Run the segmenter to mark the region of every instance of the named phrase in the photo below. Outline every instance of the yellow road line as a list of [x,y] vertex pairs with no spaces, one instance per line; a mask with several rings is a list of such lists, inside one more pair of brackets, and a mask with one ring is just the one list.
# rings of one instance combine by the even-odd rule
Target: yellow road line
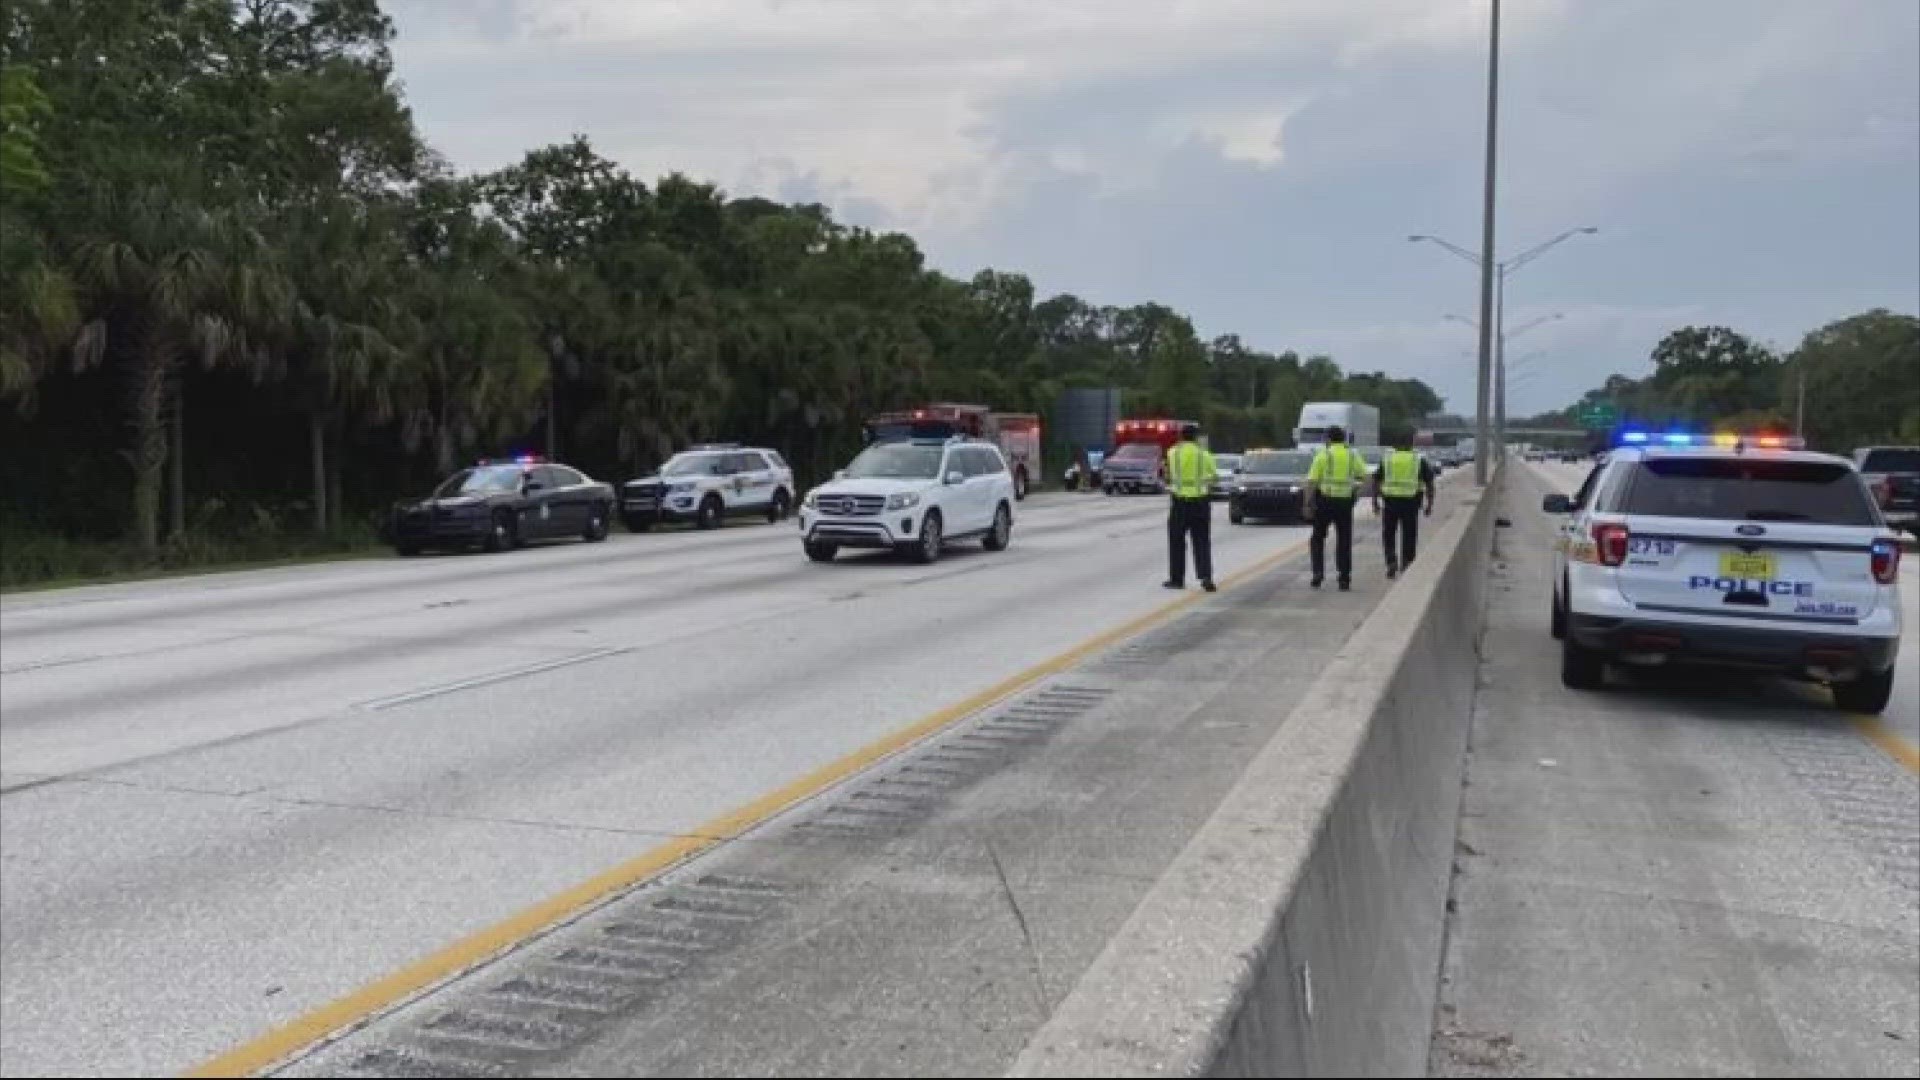
[[1865,714],[1856,714],[1851,717],[1853,725],[1862,735],[1911,772],[1920,774],[1920,748],[1897,733],[1879,717]]
[[[1147,629],[1208,596],[1193,591],[875,741],[819,769],[698,827],[692,834],[676,838],[433,953],[210,1060],[184,1074],[189,1077],[227,1077],[254,1075],[343,1029],[360,1024],[379,1013],[524,942],[535,935],[582,912],[615,893],[629,889],[764,822],[784,810],[952,724]],[[1218,582],[1223,593],[1301,552],[1307,545],[1303,539]]]

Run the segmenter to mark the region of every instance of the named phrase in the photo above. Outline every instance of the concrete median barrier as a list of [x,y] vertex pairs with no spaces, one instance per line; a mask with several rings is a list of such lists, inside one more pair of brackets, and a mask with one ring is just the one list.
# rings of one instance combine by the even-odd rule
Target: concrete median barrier
[[1495,502],[1490,487],[1451,519],[1294,708],[1291,716],[1018,1058],[1011,1076],[1424,1076],[1433,1017],[1465,749],[1474,693]]

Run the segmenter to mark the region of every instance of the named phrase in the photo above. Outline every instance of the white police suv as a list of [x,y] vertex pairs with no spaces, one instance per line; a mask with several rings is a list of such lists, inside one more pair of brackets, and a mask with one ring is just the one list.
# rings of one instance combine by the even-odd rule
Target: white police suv
[[1600,689],[1608,661],[1636,664],[1691,662],[1722,664],[1828,683],[1840,708],[1877,714],[1889,700],[1902,625],[1897,590],[1900,545],[1853,464],[1845,458],[1803,451],[1797,438],[1629,432],[1604,464],[1594,467],[1576,496],[1548,495],[1543,509],[1566,516],[1555,546],[1552,626],[1563,645],[1562,680],[1571,689]]
[[988,551],[1000,551],[1009,544],[1016,498],[1014,480],[999,449],[991,443],[957,437],[949,440],[925,439],[878,443],[861,452],[836,479],[807,493],[798,516],[805,552],[813,561],[831,561],[841,548],[892,549],[925,564],[938,560],[946,541],[978,536]]
[[696,444],[669,459],[657,474],[630,481],[621,487],[621,513],[630,532],[645,532],[658,523],[692,522],[701,529],[718,528],[727,517],[763,516],[770,522],[782,521],[792,512],[794,477],[789,465],[776,450],[727,443]]

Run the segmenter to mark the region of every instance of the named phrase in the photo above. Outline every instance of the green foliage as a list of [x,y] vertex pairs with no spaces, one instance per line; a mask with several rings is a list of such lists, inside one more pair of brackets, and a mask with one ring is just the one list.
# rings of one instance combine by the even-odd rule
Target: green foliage
[[1808,334],[1799,347],[1783,359],[1725,327],[1684,327],[1666,336],[1653,351],[1656,373],[1639,381],[1616,373],[1559,415],[1571,420],[1595,403],[1612,403],[1624,422],[1725,427],[1731,430],[1793,427],[1800,410],[1802,383],[1805,391],[1805,435],[1810,446],[1846,454],[1856,446],[1889,443],[1920,444],[1920,318],[1877,309],[1831,323]]
[[0,199],[8,202],[39,198],[51,184],[51,177],[40,160],[40,130],[52,113],[50,101],[40,90],[32,68],[21,65],[11,64],[0,68]]
[[1837,448],[1890,443],[1920,446],[1920,318],[1877,309],[1826,325],[1808,334],[1789,358],[1781,385],[1782,411],[1790,415],[1797,396],[1799,376],[1804,372],[1806,388],[1805,433],[1811,444]]

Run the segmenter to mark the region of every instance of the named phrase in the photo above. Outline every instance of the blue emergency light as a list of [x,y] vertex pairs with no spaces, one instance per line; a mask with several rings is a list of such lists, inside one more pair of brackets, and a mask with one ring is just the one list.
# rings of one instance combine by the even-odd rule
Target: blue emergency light
[[1688,431],[1669,431],[1656,434],[1643,430],[1634,429],[1620,432],[1615,441],[1619,444],[1641,446],[1657,442],[1669,446],[1686,446],[1703,444],[1705,440]]

